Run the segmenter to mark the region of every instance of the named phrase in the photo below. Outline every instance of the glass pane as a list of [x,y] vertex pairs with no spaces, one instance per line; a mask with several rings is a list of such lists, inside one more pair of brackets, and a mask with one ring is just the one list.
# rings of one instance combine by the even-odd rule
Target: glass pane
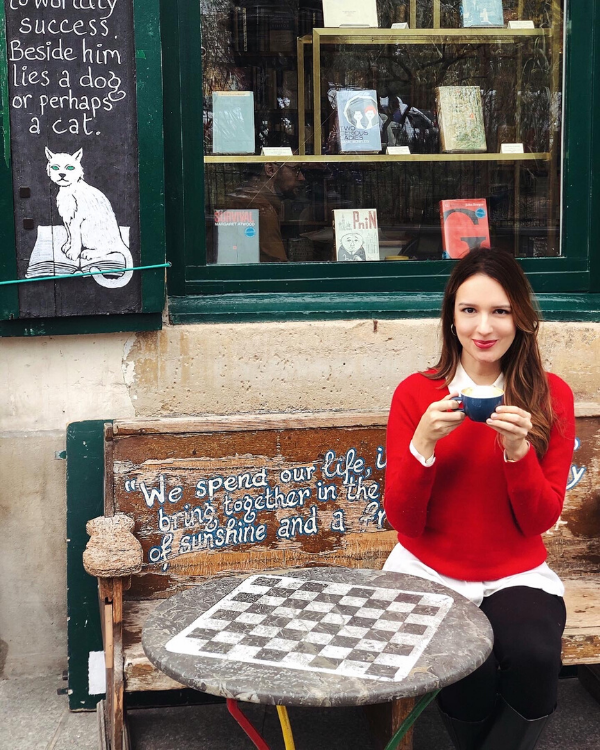
[[[324,28],[322,0],[201,0],[203,32],[204,138],[206,190],[207,258],[208,263],[399,261],[458,257],[476,246],[504,247],[519,257],[547,257],[560,255],[563,22],[563,2],[552,0],[377,0],[378,28]],[[355,21],[373,0],[349,0],[344,7]]]

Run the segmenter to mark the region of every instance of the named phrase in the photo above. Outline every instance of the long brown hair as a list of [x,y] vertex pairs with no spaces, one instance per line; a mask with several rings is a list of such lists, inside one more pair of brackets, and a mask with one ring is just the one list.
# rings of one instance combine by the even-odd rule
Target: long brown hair
[[502,357],[501,368],[505,378],[505,399],[507,404],[518,406],[530,413],[533,426],[527,437],[539,456],[543,456],[547,449],[554,417],[547,378],[543,368],[538,342],[540,317],[533,292],[523,271],[512,255],[502,250],[476,249],[472,251],[457,263],[446,285],[441,313],[442,347],[440,359],[433,369],[425,374],[432,379],[444,379],[446,386],[452,381],[461,360],[462,346],[453,331],[456,294],[460,286],[473,275],[483,274],[497,281],[508,296],[516,329],[515,338],[507,352]]

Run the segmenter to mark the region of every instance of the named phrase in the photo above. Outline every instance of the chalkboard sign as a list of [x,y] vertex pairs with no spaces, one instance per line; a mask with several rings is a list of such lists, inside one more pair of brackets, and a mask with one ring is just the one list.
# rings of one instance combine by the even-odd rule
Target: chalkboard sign
[[89,277],[20,284],[19,289],[20,318],[139,312],[141,308],[140,273],[122,270],[140,264],[140,248],[136,84],[133,6],[132,0],[4,0],[7,37],[8,80],[18,277],[22,279],[94,271],[104,271]]

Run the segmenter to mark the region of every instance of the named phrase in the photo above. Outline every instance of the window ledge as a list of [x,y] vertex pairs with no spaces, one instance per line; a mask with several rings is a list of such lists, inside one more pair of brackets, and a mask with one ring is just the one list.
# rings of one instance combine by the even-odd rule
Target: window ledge
[[162,326],[162,313],[142,313],[137,314],[102,315],[92,316],[73,316],[50,318],[20,319],[0,321],[0,337],[27,337],[94,334],[160,330]]
[[[425,318],[438,318],[443,295],[439,293],[385,293],[319,294],[297,293],[257,294],[210,295],[169,297],[169,312],[170,322],[175,325],[199,323],[266,322],[314,320]],[[600,322],[600,294],[537,294],[544,320],[552,321],[571,321]]]

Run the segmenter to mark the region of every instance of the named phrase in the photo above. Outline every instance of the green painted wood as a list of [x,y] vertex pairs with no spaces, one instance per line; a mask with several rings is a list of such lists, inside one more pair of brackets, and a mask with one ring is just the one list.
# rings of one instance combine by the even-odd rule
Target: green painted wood
[[579,0],[567,3],[565,23],[567,28],[565,54],[564,101],[563,214],[562,236],[563,240],[563,254],[570,258],[580,257],[588,259],[590,252],[590,231],[593,215],[591,187],[592,131],[595,115],[593,108],[594,94],[599,85],[590,61],[594,59],[598,43],[593,34],[594,25],[591,20],[598,17],[599,0]]
[[67,429],[67,578],[69,706],[71,710],[91,710],[104,695],[92,696],[88,695],[88,656],[90,652],[103,650],[96,579],[88,575],[83,568],[82,557],[88,538],[85,528],[87,521],[104,513],[104,420],[71,423]]
[[[4,3],[0,12],[0,170],[0,236],[2,243],[2,252],[0,252],[0,280],[9,280],[17,277],[17,271],[14,226],[14,203],[10,143],[10,129],[7,50],[6,43],[6,27]],[[18,317],[19,307],[18,290],[13,287],[0,288],[0,319],[7,319]]]
[[[169,297],[169,317],[173,324],[249,322],[270,322],[306,320],[429,318],[439,318],[442,299],[442,293],[389,293],[289,294],[247,294]],[[600,322],[600,294],[539,294],[538,298],[543,318],[547,320]]]
[[170,0],[161,0],[161,20],[164,86],[163,92],[164,102],[164,161],[166,196],[165,209],[167,256],[172,264],[167,274],[168,288],[177,294],[185,294],[185,271],[186,267],[185,248],[185,224],[183,208],[184,196],[182,174],[183,167],[181,135],[182,131],[181,100],[179,24],[179,4]]
[[22,337],[95,334],[137,331],[151,331],[162,330],[162,313],[147,313],[143,314],[100,316],[86,316],[62,318],[20,319],[0,321],[0,337]]
[[[134,11],[136,46],[136,87],[138,118],[140,214],[142,259],[144,265],[165,263],[164,181],[161,48],[159,0],[135,0]],[[158,329],[157,318],[142,314],[123,315],[120,324],[112,316],[98,316],[99,324],[95,326],[90,320],[91,316],[76,316],[70,319],[11,320],[18,318],[19,311],[17,287],[0,288],[0,320],[0,336],[39,335]],[[12,176],[10,160],[10,144],[5,26],[5,16],[3,10],[0,14],[0,92],[2,96],[2,110],[0,114],[0,140],[3,152],[0,161],[0,236],[2,240],[2,251],[0,255],[0,280],[17,279],[14,234],[14,214]],[[148,314],[162,312],[165,301],[165,270],[161,268],[142,272],[142,311]]]
[[[165,222],[164,209],[165,197],[163,157],[162,79],[161,60],[160,13],[159,0],[134,0],[134,17],[136,56],[136,76],[138,128],[140,214],[141,247],[143,264],[158,264],[165,262]],[[165,301],[165,269],[158,269],[151,271],[145,271],[142,276],[142,309],[145,313],[162,311]]]
[[[597,226],[594,221],[600,216],[600,119],[597,115],[593,120],[592,127],[593,127],[590,171],[591,181],[590,203],[591,207],[591,219],[589,223],[590,247],[589,259],[590,265],[590,292],[600,293],[600,254],[597,247]],[[596,42],[592,60],[593,70],[592,77],[594,84],[591,110],[598,115],[600,104],[600,43]],[[594,15],[591,26],[596,30],[600,28],[600,2],[594,2]]]
[[200,4],[189,0],[161,0],[163,45],[164,89],[165,166],[167,197],[167,254],[173,265],[168,274],[169,289],[184,295],[188,266],[193,263],[205,263],[205,250],[204,201],[204,171],[202,138],[203,126],[202,69],[201,55],[202,45],[200,29]]

